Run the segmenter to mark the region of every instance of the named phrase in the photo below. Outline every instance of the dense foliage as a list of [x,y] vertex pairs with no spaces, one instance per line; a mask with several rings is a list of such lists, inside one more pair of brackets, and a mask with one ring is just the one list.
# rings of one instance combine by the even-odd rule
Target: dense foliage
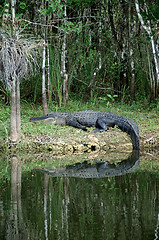
[[[44,41],[46,44],[46,58],[45,73],[48,101],[56,101],[60,106],[62,102],[67,102],[68,98],[80,98],[84,104],[88,98],[115,99],[126,101],[132,101],[136,99],[141,99],[150,101],[157,99],[159,91],[159,41],[158,36],[159,8],[157,1],[139,0],[128,1],[124,0],[105,0],[101,1],[97,0],[45,0],[41,1],[37,0],[18,0],[16,3],[16,17],[17,21],[16,30],[26,38],[36,40],[37,42]],[[41,97],[42,62],[43,54],[39,60],[39,71],[22,82],[21,86],[22,98],[37,102]],[[3,0],[0,5],[1,17],[1,25],[7,32],[9,27],[10,21],[11,7],[6,4],[11,2],[7,0]],[[8,94],[2,83],[0,86],[0,94],[6,99]]]

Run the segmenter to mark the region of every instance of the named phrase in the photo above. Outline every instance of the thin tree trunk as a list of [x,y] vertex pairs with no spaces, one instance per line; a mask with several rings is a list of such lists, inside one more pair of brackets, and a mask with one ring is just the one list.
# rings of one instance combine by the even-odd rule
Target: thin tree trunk
[[47,68],[48,82],[48,102],[50,99],[50,58],[49,45],[48,40],[47,42]]
[[12,36],[16,37],[15,36],[15,5],[16,1],[15,0],[11,0],[11,4],[12,18]]
[[156,52],[155,42],[153,36],[152,34],[151,37],[150,37],[152,49],[155,66],[156,74],[156,91],[159,87],[159,66],[157,57]]
[[[102,25],[101,18],[99,18],[99,28],[98,32],[99,36],[99,53],[98,51],[99,55],[99,67],[98,65],[99,71],[101,69],[102,65],[102,50],[101,52],[102,46],[102,40],[101,36],[102,32]],[[100,17],[102,17],[102,12],[100,7]]]
[[130,58],[131,64],[130,62],[131,70],[131,81],[130,85],[131,83],[130,88],[131,102],[135,101],[134,100],[135,92],[135,67],[133,55],[133,50],[131,46],[130,51]]
[[15,5],[16,1],[15,0],[11,0],[11,4],[12,14],[12,21],[14,25],[15,17]]
[[122,45],[121,58],[121,67],[120,76],[121,88],[122,88],[128,85],[128,75],[127,68],[128,70],[127,54],[127,39],[124,37]]
[[[42,67],[42,100],[43,110],[43,114],[44,116],[48,114],[47,96],[46,93],[46,30],[44,26],[43,28],[44,44],[43,48],[43,52]],[[44,24],[46,25],[46,17],[44,14],[43,23]],[[45,0],[43,0],[42,3],[43,8],[45,8]]]
[[[150,39],[152,50],[153,57],[155,66],[156,76],[156,89],[158,89],[159,85],[159,65],[157,57],[156,48],[154,38],[152,33],[150,21],[148,19],[147,22],[147,26],[145,23],[140,12],[140,8],[139,5],[138,0],[135,0],[135,5],[137,14],[143,28],[147,33]],[[147,12],[146,2],[145,4],[146,12]]]
[[148,80],[150,88],[151,100],[155,100],[155,95],[156,97],[155,90],[155,78],[153,69],[152,64],[150,60],[150,57],[149,50],[146,44],[147,54],[148,63],[149,71],[149,76]]
[[131,75],[130,89],[131,103],[134,101],[135,93],[135,70],[134,53],[133,46],[134,42],[133,37],[135,34],[135,25],[133,20],[134,16],[133,9],[130,3],[129,8],[129,35],[130,39],[129,46],[130,49],[129,50],[130,61]]
[[[67,34],[68,33],[64,32],[62,48],[61,59],[61,76],[63,80],[63,101],[64,103],[67,102],[69,96],[68,95],[68,85],[67,87],[68,81],[68,75],[66,71],[66,58],[67,44],[66,42],[67,38]],[[67,11],[66,6],[67,0],[65,0],[64,11],[64,25],[66,26]]]
[[[126,87],[127,89],[128,85],[128,50],[129,28],[129,24],[128,17],[129,19],[128,10],[129,10],[128,6],[127,1],[122,0],[120,4],[121,5],[122,17],[122,23],[119,23],[119,29],[121,33],[120,38],[119,36],[120,42],[121,47],[122,45],[121,52],[121,65],[120,76],[121,76],[120,80],[121,90]],[[123,30],[124,28],[124,32]]]
[[[48,107],[47,103],[46,88],[46,80],[45,82],[46,78],[46,73],[45,75],[46,71],[46,47],[44,42],[43,50],[43,54],[42,69],[42,98],[43,110],[43,114],[46,115],[48,114]],[[45,38],[45,33],[44,35],[44,40]]]
[[68,93],[68,74],[65,74],[63,82],[63,101],[64,103],[68,101],[69,94]]
[[64,33],[63,40],[62,48],[61,59],[61,74],[63,78],[66,73],[66,33]]

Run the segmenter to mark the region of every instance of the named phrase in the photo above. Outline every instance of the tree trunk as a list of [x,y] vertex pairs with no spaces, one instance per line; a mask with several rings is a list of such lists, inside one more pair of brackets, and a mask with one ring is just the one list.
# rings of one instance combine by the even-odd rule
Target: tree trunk
[[17,128],[17,108],[16,103],[17,105],[16,98],[16,79],[14,74],[12,81],[11,99],[11,109],[10,124],[10,139],[11,143],[17,143],[18,139]]
[[154,101],[156,96],[155,87],[155,78],[153,69],[152,62],[151,63],[150,59],[149,49],[146,44],[147,54],[148,64],[149,72],[149,76],[147,77],[148,79],[149,84],[150,88],[150,95],[151,93],[150,100],[153,101]]
[[68,100],[69,95],[68,92],[68,74],[65,74],[63,84],[63,101],[65,104]]
[[[44,116],[48,114],[48,107],[47,103],[46,88],[46,47],[44,42],[43,50],[43,54],[42,69],[42,96],[43,112]],[[45,33],[44,35],[44,40],[45,38]]]
[[19,79],[16,78],[15,73],[14,76],[12,78],[12,82],[11,99],[11,109],[10,126],[10,139],[11,143],[16,143],[20,140],[21,130],[21,122],[20,105],[20,84]]
[[47,40],[47,68],[48,82],[48,95],[47,93],[48,97],[48,101],[50,102],[50,58],[49,45],[49,44]]
[[135,32],[135,22],[133,21],[134,17],[134,13],[132,5],[130,3],[129,8],[129,39],[130,37],[129,48],[130,64],[131,77],[130,86],[130,90],[131,104],[134,100],[135,96],[135,68],[134,55],[134,51],[133,47],[134,43],[133,37],[134,37],[136,33]]
[[133,55],[133,50],[131,46],[130,51],[130,58],[131,64],[130,62],[131,70],[131,79],[130,88],[131,102],[135,101],[134,100],[135,94],[135,67]]
[[100,10],[99,13],[100,11],[99,22],[99,27],[98,31],[99,39],[99,52],[98,50],[99,58],[99,67],[98,65],[99,71],[101,69],[102,65],[102,50],[101,52],[102,46],[102,37],[101,39],[102,33],[102,24],[100,16],[101,18],[102,16],[102,10],[100,6]]
[[[138,0],[135,0],[135,4],[136,10],[139,20],[140,21],[143,28],[147,33],[150,39],[152,51],[155,67],[156,77],[156,91],[158,90],[159,86],[159,65],[157,57],[155,41],[154,40],[153,33],[152,33],[150,21],[147,18],[147,26],[145,23],[140,12],[140,8],[139,5]],[[144,5],[146,13],[147,15],[147,10],[146,3]]]
[[[67,43],[66,44],[67,37],[67,33],[65,32],[62,33],[64,34],[63,37],[62,49],[61,56],[61,76],[63,80],[63,103],[66,103],[68,99],[69,95],[68,97],[68,89],[67,91],[68,87],[67,85],[68,83],[68,75],[66,71],[66,59]],[[66,27],[66,23],[67,19],[66,21],[67,16],[66,5],[67,0],[65,0],[64,11],[64,24]]]
[[11,0],[11,4],[12,18],[12,36],[16,37],[15,36],[15,5],[16,1],[15,0]]
[[20,140],[21,132],[21,120],[20,105],[20,83],[19,79],[17,79],[16,94],[16,109],[17,107],[16,112],[16,128],[18,137]]
[[[43,30],[43,38],[44,40],[43,51],[42,68],[42,98],[43,114],[44,116],[48,114],[48,106],[47,102],[46,85],[46,27],[43,27],[42,32]],[[43,9],[46,8],[46,1],[44,0],[42,2],[42,7]],[[43,24],[46,25],[46,17],[44,14],[42,21]]]
[[[15,144],[19,141],[21,133],[21,124],[20,107],[20,83],[15,71],[14,71],[12,75],[12,81],[11,98],[11,109],[10,126],[10,141]],[[16,38],[15,25],[15,0],[11,0],[12,19],[12,37],[15,38]]]

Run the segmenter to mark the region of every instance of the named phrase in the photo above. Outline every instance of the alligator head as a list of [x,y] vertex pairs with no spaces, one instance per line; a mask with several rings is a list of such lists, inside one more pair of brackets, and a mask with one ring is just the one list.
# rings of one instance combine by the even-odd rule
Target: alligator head
[[63,117],[52,116],[48,115],[49,116],[37,117],[32,117],[30,120],[30,121],[35,122],[45,123],[57,125],[57,124],[64,125],[66,124],[66,119]]

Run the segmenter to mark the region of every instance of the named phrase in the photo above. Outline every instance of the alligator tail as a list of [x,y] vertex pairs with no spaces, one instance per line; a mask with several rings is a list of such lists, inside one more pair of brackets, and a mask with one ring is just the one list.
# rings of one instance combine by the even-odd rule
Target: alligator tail
[[[123,122],[119,121],[115,121],[115,125],[117,125],[119,129],[125,132],[130,135],[132,142],[133,148],[134,150],[138,150],[140,149],[139,142],[139,137],[138,128],[135,122],[132,124],[134,125],[133,127],[131,123],[130,124],[128,120]],[[135,131],[134,127],[137,129]]]

